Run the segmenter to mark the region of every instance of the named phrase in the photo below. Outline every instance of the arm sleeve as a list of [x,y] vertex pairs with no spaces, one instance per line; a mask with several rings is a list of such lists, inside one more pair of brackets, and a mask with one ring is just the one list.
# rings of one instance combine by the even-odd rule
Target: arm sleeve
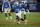
[[24,6],[25,9],[28,9],[28,7],[26,3]]
[[25,4],[24,7],[27,7],[27,4]]
[[21,7],[22,5],[23,4],[18,5]]
[[10,4],[9,0],[8,3],[9,4]]
[[5,3],[3,0],[3,5]]

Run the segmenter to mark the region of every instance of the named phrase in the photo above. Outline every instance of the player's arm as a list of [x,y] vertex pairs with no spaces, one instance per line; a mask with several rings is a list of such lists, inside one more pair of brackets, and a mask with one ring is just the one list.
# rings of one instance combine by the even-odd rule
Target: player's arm
[[2,6],[2,12],[4,8],[4,2],[5,4],[4,0]]
[[3,13],[4,3],[2,6],[2,12],[0,13]]
[[9,3],[9,7],[11,10],[11,5]]
[[2,10],[3,12],[4,3],[2,6]]
[[27,10],[29,14],[28,5],[28,3],[25,8],[26,10],[26,12]]
[[22,4],[19,4],[19,7],[22,8]]

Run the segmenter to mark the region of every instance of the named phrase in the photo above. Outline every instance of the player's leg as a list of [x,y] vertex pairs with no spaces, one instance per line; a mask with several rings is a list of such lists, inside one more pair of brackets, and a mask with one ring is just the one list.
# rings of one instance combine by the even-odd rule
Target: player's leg
[[7,9],[5,7],[4,11],[6,18],[7,19],[8,19],[7,14]]
[[20,24],[19,17],[17,16],[18,23],[16,24]]
[[24,20],[21,15],[22,13],[20,9],[19,16],[20,20],[24,21]]
[[18,22],[17,24],[20,24],[19,17],[19,12],[17,13],[16,14]]
[[24,20],[25,24],[27,24],[26,15],[24,15]]
[[26,13],[24,11],[24,21],[26,18]]
[[12,10],[8,8],[8,13],[10,17],[11,20],[12,18],[10,12]]
[[18,16],[16,16],[16,19],[14,21],[15,23],[18,18]]
[[8,19],[7,14],[8,13],[5,13],[6,19]]
[[24,19],[22,18],[19,20],[24,21]]
[[25,21],[24,20],[21,16],[21,13],[19,16],[19,17],[21,21]]
[[14,21],[15,23],[18,18],[17,17],[21,18],[19,19],[22,20],[21,17],[21,11],[17,13],[16,14],[16,19]]
[[14,21],[15,23],[17,19],[18,21],[17,25],[18,24],[20,24],[19,18],[18,14],[19,16],[19,12],[14,14],[16,14],[16,19]]
[[23,15],[24,13],[24,21],[26,25],[27,23],[26,16],[26,12],[24,11]]
[[16,20],[15,18],[14,23],[17,19],[19,24],[20,24],[20,23],[19,19],[23,21],[25,20],[23,19],[22,19],[21,15],[21,11],[17,13],[16,14]]
[[12,19],[11,15],[12,14],[8,13],[10,17],[10,19]]
[[20,16],[16,16],[16,19],[14,21],[15,23],[17,19],[18,21],[19,25],[20,23],[19,19],[23,21],[25,20],[23,18],[22,20],[21,14]]

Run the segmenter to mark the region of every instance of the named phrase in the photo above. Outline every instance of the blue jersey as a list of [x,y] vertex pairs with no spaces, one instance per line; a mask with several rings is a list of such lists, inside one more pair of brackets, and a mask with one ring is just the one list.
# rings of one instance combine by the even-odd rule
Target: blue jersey
[[3,0],[4,8],[9,8],[9,1],[6,2],[4,1]]
[[18,6],[12,5],[12,9],[13,8],[15,12],[19,12],[20,10],[19,4]]
[[27,4],[20,4],[21,10],[21,11],[25,11],[25,9],[27,6]]

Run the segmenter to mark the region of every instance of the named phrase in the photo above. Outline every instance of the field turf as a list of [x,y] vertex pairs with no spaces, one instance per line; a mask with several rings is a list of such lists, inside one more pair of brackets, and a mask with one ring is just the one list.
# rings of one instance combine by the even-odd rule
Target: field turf
[[[0,23],[0,27],[40,27],[40,13],[27,13],[26,15],[27,23],[29,24],[24,25],[26,24],[19,24],[21,25],[14,23],[16,24],[6,23]],[[11,15],[13,19],[11,20],[8,14],[7,13],[8,17],[8,19],[7,21],[4,13],[0,13],[0,22],[14,22],[14,21],[16,17],[15,13],[11,13]],[[22,13],[22,17],[25,17],[23,15]],[[21,19],[20,22],[22,22]],[[30,21],[31,23],[32,24],[29,23]]]

